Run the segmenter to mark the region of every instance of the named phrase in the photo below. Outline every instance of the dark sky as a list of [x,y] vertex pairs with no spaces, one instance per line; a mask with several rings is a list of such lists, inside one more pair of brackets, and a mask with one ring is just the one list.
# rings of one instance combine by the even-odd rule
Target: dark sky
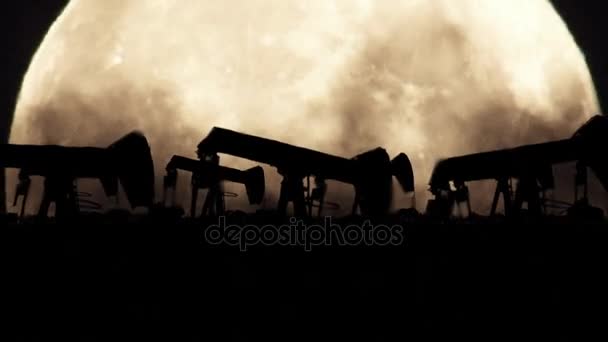
[[[5,41],[3,53],[5,60],[2,64],[2,72],[3,76],[1,102],[3,113],[0,122],[0,138],[3,142],[7,142],[9,129],[20,83],[32,56],[50,25],[69,0],[15,0],[10,2],[6,2],[2,12],[5,30],[4,37]],[[600,97],[600,101],[604,106],[608,105],[608,67],[606,61],[608,56],[607,49],[604,44],[603,27],[604,14],[601,0],[551,0],[564,19],[579,45],[585,54]],[[0,188],[4,188],[2,177],[0,175]],[[0,206],[4,203],[0,195]]]
[[585,54],[599,95],[602,108],[608,107],[608,49],[605,43],[605,33],[606,29],[603,25],[605,20],[605,13],[604,8],[606,2],[601,0],[552,0],[552,2],[565,21],[577,42]]
[[0,138],[4,143],[7,138],[8,128],[11,122],[10,113],[14,111],[15,102],[22,78],[37,47],[40,43],[49,27],[68,1],[64,0],[16,0],[2,10],[4,26],[6,31],[3,36],[7,40],[4,45],[3,54],[6,59],[2,64],[3,86],[2,97],[2,118],[0,122]]

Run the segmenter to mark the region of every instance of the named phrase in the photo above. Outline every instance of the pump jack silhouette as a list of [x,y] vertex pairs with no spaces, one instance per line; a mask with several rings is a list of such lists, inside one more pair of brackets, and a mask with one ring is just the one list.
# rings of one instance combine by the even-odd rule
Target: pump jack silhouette
[[261,203],[263,199],[265,190],[265,181],[263,169],[259,166],[254,167],[244,171],[219,165],[219,159],[216,155],[212,160],[196,160],[181,156],[174,155],[166,167],[166,175],[164,179],[164,188],[163,203],[167,202],[169,192],[172,195],[170,199],[171,203],[175,204],[175,189],[177,181],[178,170],[184,170],[192,173],[191,184],[191,198],[190,213],[191,217],[195,217],[197,209],[197,200],[198,194],[201,189],[208,189],[201,216],[212,216],[223,215],[226,210],[224,198],[225,194],[222,188],[222,181],[228,181],[245,185],[249,203],[253,205]]
[[44,176],[44,185],[42,201],[38,211],[38,217],[47,216],[51,203],[55,202],[57,219],[65,219],[79,214],[79,201],[75,181],[81,178],[90,178],[99,179],[107,196],[117,198],[120,181],[131,207],[148,207],[152,205],[154,196],[154,168],[149,146],[146,137],[136,131],[126,135],[106,148],[88,147],[74,147],[54,145],[26,145],[4,144],[0,145],[0,168],[13,168],[20,169],[19,178],[13,205],[17,205],[18,199],[22,196],[21,213],[23,217],[29,191],[31,176]]
[[[220,128],[215,126],[207,136],[199,143],[197,153],[200,160],[215,160],[219,153],[227,154],[273,166],[283,177],[277,209],[279,215],[286,215],[288,203],[293,203],[295,217],[312,216],[313,206],[319,206],[319,214],[324,204],[325,180],[334,180],[353,185],[355,189],[355,200],[353,204],[353,214],[360,210],[362,215],[377,216],[387,214],[392,198],[392,175],[396,176],[404,191],[409,192],[413,191],[413,173],[410,161],[405,154],[401,154],[391,162],[385,149],[377,148],[348,159],[260,137]],[[310,176],[315,178],[316,189],[310,189]],[[304,186],[305,178],[308,186]]]
[[[470,213],[470,203],[467,182],[488,179],[496,180],[497,184],[491,208],[491,215],[495,215],[500,198],[502,195],[506,217],[519,216],[522,212],[523,204],[527,203],[527,212],[532,215],[542,215],[545,203],[544,192],[554,187],[553,166],[560,163],[577,162],[577,174],[575,178],[575,203],[571,210],[587,208],[594,212],[593,208],[588,208],[587,185],[587,168],[591,169],[608,192],[608,162],[599,149],[608,145],[608,116],[596,115],[579,128],[571,138],[567,139],[495,151],[479,153],[445,159],[436,164],[430,180],[430,191],[436,197],[428,202],[427,213],[432,216],[445,217],[450,216],[454,206],[465,202]],[[514,191],[512,179],[517,181],[517,186]]]

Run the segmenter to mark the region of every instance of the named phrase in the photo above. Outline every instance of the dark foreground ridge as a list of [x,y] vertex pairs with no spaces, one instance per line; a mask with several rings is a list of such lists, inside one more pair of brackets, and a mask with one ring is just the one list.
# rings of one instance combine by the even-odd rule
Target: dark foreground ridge
[[[405,212],[372,222],[373,226],[401,227],[402,240],[383,246],[372,244],[317,246],[308,251],[301,245],[266,244],[259,240],[243,252],[238,245],[214,244],[207,240],[205,232],[220,222],[219,218],[173,220],[170,216],[124,216],[82,217],[68,225],[51,222],[9,224],[0,230],[4,260],[3,313],[12,332],[37,340],[48,340],[53,337],[70,338],[81,341],[122,340],[249,340],[254,337],[296,340],[309,340],[323,337],[342,340],[355,338],[375,341],[414,338],[421,340],[458,337],[581,340],[604,332],[608,282],[604,274],[607,256],[608,229],[605,222],[582,224],[559,218],[528,222],[510,222],[496,218],[439,223]],[[275,216],[234,214],[226,217],[226,224],[238,224],[241,232],[248,225],[271,224],[275,227],[292,221]],[[334,225],[363,227],[367,220],[359,217],[332,220]],[[324,221],[306,221],[307,228]]]

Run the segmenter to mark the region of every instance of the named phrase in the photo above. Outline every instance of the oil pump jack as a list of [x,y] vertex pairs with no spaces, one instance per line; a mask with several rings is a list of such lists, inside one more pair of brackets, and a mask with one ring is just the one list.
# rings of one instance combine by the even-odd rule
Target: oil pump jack
[[[377,148],[348,159],[260,137],[220,128],[215,126],[207,136],[199,143],[197,153],[200,160],[215,160],[218,153],[226,154],[273,166],[283,178],[281,186],[277,210],[279,214],[286,215],[288,203],[293,203],[295,217],[313,216],[313,207],[317,206],[319,216],[324,205],[326,189],[326,180],[334,180],[353,185],[355,189],[355,200],[353,204],[353,213],[360,211],[362,215],[374,216],[383,215],[389,210],[392,197],[392,176],[396,175],[399,182],[405,192],[413,192],[414,182],[411,164],[406,154],[401,154],[391,162],[387,152],[381,148]],[[310,177],[314,177],[315,188],[311,190]],[[307,186],[303,186],[306,178]]]
[[91,178],[100,180],[107,197],[117,197],[119,181],[132,208],[151,206],[154,198],[154,168],[149,145],[145,136],[135,131],[126,135],[106,148],[88,147],[75,147],[55,145],[27,145],[5,144],[0,145],[0,167],[19,169],[19,179],[13,204],[17,205],[18,199],[22,196],[21,215],[23,215],[28,196],[31,176],[42,176],[44,180],[43,196],[38,212],[39,217],[47,216],[51,203],[55,203],[57,219],[63,219],[77,215],[80,211],[78,194],[75,181],[81,178]]
[[175,190],[178,174],[178,170],[188,171],[192,173],[191,184],[191,200],[190,213],[192,218],[196,216],[198,192],[202,189],[207,189],[207,195],[203,207],[201,215],[206,216],[214,216],[224,214],[226,209],[224,198],[225,194],[222,188],[222,181],[228,181],[245,185],[249,203],[253,205],[261,203],[263,199],[265,190],[265,181],[263,168],[259,166],[254,167],[244,171],[219,165],[219,159],[216,154],[211,160],[196,160],[181,156],[176,155],[171,158],[165,169],[167,173],[164,179],[164,189],[163,202],[167,202],[168,193],[172,194],[171,202],[175,204]]
[[[497,184],[491,208],[491,215],[495,215],[498,203],[502,194],[506,217],[520,214],[525,202],[529,214],[538,215],[543,213],[546,201],[544,195],[545,191],[554,188],[553,166],[561,163],[576,162],[575,191],[575,203],[573,207],[588,206],[587,189],[587,168],[591,169],[602,185],[608,192],[608,161],[599,150],[608,144],[608,116],[596,115],[579,128],[571,138],[501,150],[485,152],[445,159],[436,164],[430,182],[430,191],[436,197],[428,202],[427,213],[434,216],[447,217],[452,213],[455,205],[466,203],[470,214],[470,203],[467,182],[482,180],[495,180]],[[513,180],[517,180],[515,191]]]

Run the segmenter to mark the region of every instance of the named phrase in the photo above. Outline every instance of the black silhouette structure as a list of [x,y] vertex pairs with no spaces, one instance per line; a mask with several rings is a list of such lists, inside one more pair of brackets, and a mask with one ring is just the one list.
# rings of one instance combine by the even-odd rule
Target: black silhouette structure
[[72,217],[79,213],[79,200],[75,182],[78,178],[94,178],[100,180],[107,196],[116,198],[120,182],[132,207],[151,206],[154,198],[154,169],[149,145],[146,138],[141,133],[133,132],[118,140],[106,148],[88,147],[73,147],[54,145],[22,145],[6,144],[0,145],[0,167],[20,169],[19,176],[20,182],[17,187],[14,205],[16,205],[19,197],[23,197],[21,209],[22,215],[26,204],[30,182],[30,176],[44,176],[44,187],[42,201],[37,215],[42,217],[47,215],[51,203],[55,202],[57,219]]
[[165,169],[167,173],[164,179],[164,189],[163,202],[166,203],[170,192],[172,198],[168,199],[175,204],[175,191],[178,174],[178,170],[188,171],[192,173],[191,184],[191,200],[190,213],[191,217],[195,217],[197,210],[197,200],[198,194],[201,189],[207,189],[207,193],[201,215],[208,216],[212,216],[223,215],[226,210],[224,198],[225,194],[222,185],[222,181],[228,181],[245,185],[249,203],[253,205],[262,203],[265,191],[265,179],[262,167],[257,166],[244,171],[219,165],[219,159],[209,160],[196,160],[181,156],[176,155],[171,158]]
[[[430,190],[436,197],[429,202],[427,211],[431,216],[448,217],[456,204],[466,203],[470,213],[469,191],[466,183],[479,180],[493,179],[497,181],[497,185],[491,208],[491,214],[495,215],[500,196],[503,197],[505,212],[507,216],[519,215],[525,202],[527,206],[527,212],[534,215],[541,215],[544,211],[544,191],[554,188],[553,165],[568,162],[577,162],[577,170],[575,194],[577,207],[587,205],[587,168],[591,168],[604,187],[608,191],[608,163],[600,149],[608,143],[608,117],[596,115],[578,129],[572,138],[496,151],[479,153],[446,159],[437,163],[430,179]],[[517,180],[517,189],[513,191],[513,179]],[[581,199],[578,190],[579,186],[583,188]]]
[[[374,216],[386,214],[390,206],[392,195],[392,175],[398,174],[397,178],[405,191],[413,191],[413,174],[411,164],[405,154],[399,155],[392,164],[385,149],[377,148],[348,159],[264,138],[215,127],[199,144],[197,154],[201,160],[216,159],[218,152],[231,155],[276,167],[279,174],[283,176],[278,204],[278,212],[282,215],[286,214],[288,203],[293,203],[295,216],[311,216],[316,201],[321,209],[324,204],[325,180],[334,180],[353,185],[355,189],[355,200],[353,204],[353,214],[360,208],[361,214]],[[314,177],[317,185],[316,190],[310,189],[310,177]],[[304,186],[304,179],[308,179],[307,186]]]

